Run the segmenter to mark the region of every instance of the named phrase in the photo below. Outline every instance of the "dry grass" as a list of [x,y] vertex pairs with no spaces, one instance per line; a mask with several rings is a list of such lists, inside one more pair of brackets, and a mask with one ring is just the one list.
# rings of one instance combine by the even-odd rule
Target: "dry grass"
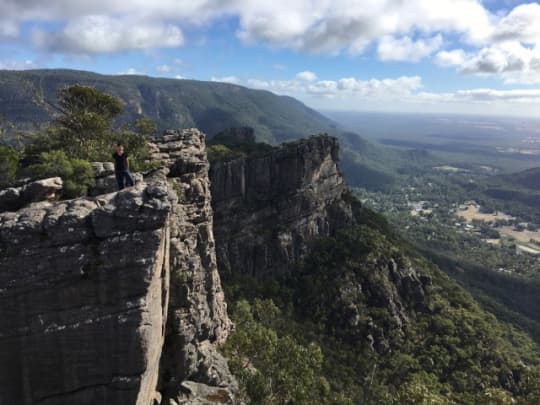
[[497,220],[508,220],[513,219],[513,217],[504,213],[499,212],[490,214],[482,213],[480,211],[480,207],[475,205],[469,205],[466,210],[457,212],[456,215],[465,219],[469,223],[474,220],[478,220],[486,222],[493,222]]
[[515,239],[516,241],[524,243],[529,243],[530,239],[540,242],[540,232],[535,232],[526,230],[521,232],[515,230],[510,226],[505,226],[498,228],[496,228],[500,233],[506,235]]

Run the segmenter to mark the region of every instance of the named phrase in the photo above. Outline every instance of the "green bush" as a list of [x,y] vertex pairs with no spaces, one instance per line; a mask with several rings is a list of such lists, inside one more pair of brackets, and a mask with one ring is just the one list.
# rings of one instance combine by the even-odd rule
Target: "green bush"
[[55,120],[53,124],[54,129],[51,133],[62,148],[71,157],[89,160],[103,160],[108,153],[113,138],[112,127],[114,120],[123,110],[122,102],[114,96],[101,92],[90,86],[75,85],[59,89],[58,96],[61,113]]
[[10,146],[0,146],[0,188],[9,187],[14,181],[16,177],[17,170],[19,159],[18,153]]
[[330,389],[321,371],[323,358],[321,349],[315,344],[302,345],[293,337],[289,335],[281,336],[272,328],[277,319],[280,311],[271,300],[262,300],[256,299],[252,306],[245,299],[237,302],[232,313],[232,317],[236,324],[236,331],[228,340],[225,350],[230,360],[230,367],[240,383],[248,403],[257,404],[306,404],[325,403],[324,399]]
[[221,160],[231,160],[236,158],[250,156],[248,157],[262,156],[274,150],[274,146],[263,142],[256,142],[255,134],[253,129],[248,127],[240,127],[238,128],[230,128],[215,135],[207,144],[208,157],[210,161]]
[[[155,162],[150,161],[150,155],[146,136],[137,133],[124,128],[115,133],[115,138],[114,145],[120,142],[124,145],[126,152],[129,155],[130,171],[144,171],[155,167]],[[108,154],[106,160],[110,160],[112,151],[108,150]]]
[[41,153],[57,150],[63,150],[70,159],[81,159],[89,161],[110,161],[115,147],[118,142],[123,143],[130,158],[131,168],[136,171],[150,168],[149,161],[149,152],[147,144],[147,135],[154,127],[151,120],[147,119],[138,120],[134,125],[139,132],[130,131],[126,126],[118,128],[113,127],[116,117],[122,112],[123,108],[120,100],[114,96],[99,91],[92,87],[77,85],[60,89],[58,94],[61,113],[56,118],[45,132],[35,135],[25,149],[25,155],[24,164],[29,165],[39,163]]
[[72,198],[86,194],[88,189],[94,182],[94,177],[92,169],[90,165],[87,161],[81,159],[69,158],[64,151],[56,150],[57,151],[45,152],[40,154],[38,163],[33,164],[26,168],[26,174],[35,179],[45,178],[58,176],[61,177],[64,183],[63,196],[67,198]]
[[520,405],[536,405],[540,403],[540,367],[534,367],[527,370],[522,377],[522,388],[521,392],[522,396],[519,402]]
[[[538,404],[540,373],[536,371],[525,372],[521,359],[528,365],[537,365],[538,356],[532,341],[516,330],[511,341],[507,338],[504,327],[490,314],[481,310],[469,294],[431,264],[411,252],[407,256],[403,250],[411,248],[393,235],[381,232],[385,224],[365,209],[357,218],[358,222],[371,224],[352,227],[320,242],[292,274],[272,281],[238,277],[223,278],[229,303],[238,302],[231,313],[238,329],[227,345],[227,354],[233,370],[253,403],[268,403],[263,400],[275,383],[276,370],[288,370],[294,356],[276,348],[284,337],[292,337],[294,342],[305,349],[313,342],[323,351],[321,371],[307,372],[309,382],[322,377],[330,392],[318,392],[312,403],[329,404],[344,403],[389,404],[444,404],[507,403],[514,396],[518,405]],[[410,269],[415,269],[419,279],[430,280],[430,284],[423,287],[423,295],[411,294],[411,288],[399,288],[409,279]],[[409,317],[401,326],[392,309],[392,302],[399,306],[399,311]],[[275,400],[271,403],[300,403],[289,396],[287,401]],[[402,276],[397,276],[390,263],[396,263]],[[280,385],[284,392],[291,392],[288,384]],[[305,356],[299,356],[295,362],[305,362]],[[277,302],[280,310],[267,303]]]
[[235,151],[231,149],[227,146],[222,144],[207,144],[207,155],[210,162],[221,160],[226,161],[231,160],[245,156],[245,154],[239,151]]
[[143,136],[148,137],[154,136],[158,132],[158,128],[156,122],[151,119],[152,118],[142,117],[135,120],[134,127],[137,133]]

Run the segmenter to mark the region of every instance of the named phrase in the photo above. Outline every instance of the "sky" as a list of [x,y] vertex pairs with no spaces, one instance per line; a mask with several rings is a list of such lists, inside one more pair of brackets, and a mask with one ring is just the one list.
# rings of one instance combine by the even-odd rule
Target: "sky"
[[0,0],[0,69],[68,68],[86,70],[107,74],[136,74],[183,79],[222,81],[296,97],[311,107],[326,110],[455,113],[537,116],[540,111],[540,3],[511,0],[130,0]]

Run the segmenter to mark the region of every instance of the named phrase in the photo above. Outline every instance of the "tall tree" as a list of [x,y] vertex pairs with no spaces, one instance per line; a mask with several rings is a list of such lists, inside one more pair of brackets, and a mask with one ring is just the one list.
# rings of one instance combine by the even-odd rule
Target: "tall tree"
[[124,111],[121,101],[114,96],[99,91],[93,87],[78,85],[58,89],[59,106],[60,114],[55,120],[51,130],[60,147],[67,152],[70,157],[91,160],[99,160],[105,158],[109,152],[114,136],[113,124],[116,117]]

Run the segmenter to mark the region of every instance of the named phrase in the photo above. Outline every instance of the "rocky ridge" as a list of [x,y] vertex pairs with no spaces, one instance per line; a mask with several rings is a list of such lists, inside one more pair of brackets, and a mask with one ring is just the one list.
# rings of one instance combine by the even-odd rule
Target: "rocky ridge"
[[334,235],[340,228],[349,226],[353,223],[351,206],[346,197],[346,187],[338,165],[339,145],[337,139],[324,135],[320,135],[296,142],[288,143],[262,156],[247,157],[226,161],[212,162],[210,173],[212,185],[212,203],[214,211],[214,231],[217,242],[217,254],[220,271],[223,275],[239,274],[263,277],[291,271],[300,261],[319,238]]
[[225,361],[217,351],[217,345],[225,340],[231,328],[216,265],[204,136],[196,129],[168,133],[153,145],[154,151],[166,158],[163,167],[147,175],[142,183],[119,192],[66,201],[37,203],[17,211],[0,213],[0,362],[0,403],[41,404],[161,404],[233,402],[234,381]]
[[[97,182],[93,193],[100,195],[67,201],[35,203],[19,211],[0,214],[0,381],[0,403],[45,404],[190,404],[235,403],[236,384],[216,346],[225,341],[231,329],[217,267],[225,276],[248,275],[263,278],[280,276],[298,269],[321,238],[334,236],[358,223],[358,205],[348,194],[339,168],[337,139],[325,135],[287,144],[260,155],[213,162],[209,181],[204,135],[196,130],[169,131],[149,145],[154,159],[163,163],[161,168],[145,175],[135,187],[108,194],[115,186],[110,163],[93,163]],[[389,335],[402,336],[414,311],[428,311],[431,279],[415,272],[408,261],[397,255],[390,257],[373,257],[366,261],[366,272],[342,270],[315,295],[312,307],[323,304],[332,315],[327,328],[341,330],[341,339],[356,344],[366,341],[375,352],[384,353],[393,350]],[[393,327],[388,329],[386,319],[379,319],[376,311],[366,318],[366,308],[388,308]]]
[[[303,280],[300,284],[309,284],[308,280],[326,275],[305,275],[303,267],[313,251],[319,251],[321,238],[342,238],[341,232],[363,224],[365,211],[357,200],[348,193],[339,166],[339,143],[334,137],[320,135],[296,142],[285,144],[261,155],[256,153],[245,157],[212,161],[210,173],[218,265],[222,276],[233,280],[247,276],[262,279],[296,276]],[[336,275],[322,284],[326,290],[313,294],[313,302],[306,306],[306,317],[313,308],[322,306],[329,312],[327,330],[337,330],[340,338],[353,344],[367,344],[373,351],[384,353],[390,349],[389,334],[403,336],[415,312],[429,312],[431,278],[415,269],[407,258],[393,251],[394,247],[389,242],[380,253],[373,252],[364,262],[365,271],[352,271],[340,264],[342,260],[350,259],[351,253],[343,253],[343,257],[333,257]],[[246,142],[245,132],[235,132],[227,140],[230,144]],[[369,315],[374,308],[387,311],[392,322]],[[312,296],[309,291],[301,291],[302,300]],[[361,232],[370,232],[368,227]]]

